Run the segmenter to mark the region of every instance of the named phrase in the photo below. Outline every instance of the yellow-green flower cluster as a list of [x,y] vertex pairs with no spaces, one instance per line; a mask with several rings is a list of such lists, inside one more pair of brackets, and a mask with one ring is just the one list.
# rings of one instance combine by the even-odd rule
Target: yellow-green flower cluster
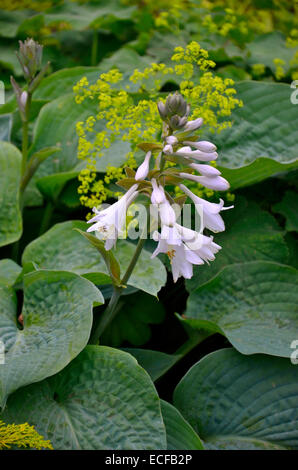
[[[160,90],[164,81],[171,79],[180,85],[180,92],[190,104],[192,109],[191,120],[201,116],[207,129],[219,132],[232,124],[226,119],[234,108],[243,104],[235,97],[235,91],[232,80],[217,77],[209,70],[216,65],[213,61],[209,59],[208,52],[200,47],[198,43],[193,41],[184,48],[180,47],[175,48],[172,58],[173,66],[153,63],[142,71],[136,69],[129,78],[131,85],[127,85],[121,89],[121,84],[123,77],[119,70],[113,68],[110,72],[101,74],[98,80],[94,84],[90,84],[85,76],[74,86],[75,99],[78,105],[87,100],[97,104],[97,111],[84,121],[77,123],[78,145],[78,158],[86,162],[85,168],[81,172],[79,177],[80,185],[79,190],[81,203],[90,208],[98,205],[115,193],[108,189],[109,184],[124,177],[124,167],[136,168],[135,156],[138,144],[145,142],[157,142],[163,129],[157,107],[157,98],[163,99]],[[98,160],[117,138],[129,143],[131,150],[126,156],[126,163],[120,168],[116,168],[111,161],[105,177],[97,181],[96,164]],[[136,84],[138,93],[135,93]]]
[[0,420],[0,450],[9,449],[13,446],[36,449],[37,450],[48,449],[52,450],[53,448],[49,440],[45,440],[43,436],[39,435],[32,425],[31,427],[28,423],[18,424],[6,424]]
[[284,69],[285,61],[279,58],[275,58],[273,61],[276,68],[274,74],[277,80],[281,80],[286,74]]

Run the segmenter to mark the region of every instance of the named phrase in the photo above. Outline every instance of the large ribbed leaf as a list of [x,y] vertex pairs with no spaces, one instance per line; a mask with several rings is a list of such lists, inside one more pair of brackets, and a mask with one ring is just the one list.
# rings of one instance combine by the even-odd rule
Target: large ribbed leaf
[[22,158],[21,154],[17,148],[8,142],[0,142],[0,226],[0,246],[2,246],[14,242],[20,238],[22,231],[22,219],[19,204],[19,186],[21,175],[21,162]]
[[219,165],[230,168],[238,168],[248,164],[261,157],[269,157],[281,163],[288,163],[298,158],[298,144],[296,136],[296,130],[298,126],[298,115],[296,107],[292,104],[290,98],[292,90],[288,84],[250,81],[244,81],[236,84],[237,98],[242,99],[244,106],[233,111],[232,115],[233,123],[232,127],[222,132],[213,139],[219,147]]
[[159,400],[153,384],[146,372],[139,366],[134,358],[125,352],[102,346],[88,346],[70,365],[57,375],[40,383],[29,386],[11,396],[3,416],[4,421],[20,423],[27,421],[35,426],[40,433],[52,442],[54,449],[68,450],[72,449],[113,450],[153,450],[166,448],[166,439],[165,430],[161,415]]
[[[73,228],[78,228],[82,230],[86,230],[87,224],[81,221],[69,221],[63,223],[57,224],[42,236],[35,240],[27,246],[24,252],[22,260],[23,264],[30,262],[34,262],[42,269],[68,270],[88,277],[98,284],[103,283],[103,276],[97,279],[96,274],[105,274],[105,284],[110,282],[106,266],[101,256],[94,247],[92,247],[86,239]],[[166,281],[166,271],[160,260],[156,258],[151,261],[151,255],[144,249],[129,280],[128,284],[144,291],[155,296]],[[118,240],[115,254],[119,261],[122,275],[123,275],[130,262],[135,250],[135,245],[125,240]]]
[[231,348],[214,352],[205,357],[192,367],[177,386],[174,393],[174,404],[199,435],[207,447],[215,449],[249,450],[283,448],[298,449],[298,393],[297,366],[291,364],[288,359],[277,358],[260,355],[248,357],[242,355]]
[[[102,257],[95,248],[91,246],[87,240],[73,228],[84,230],[89,226],[84,222],[76,220],[57,224],[40,237],[35,240],[27,246],[24,252],[22,260],[23,264],[33,261],[42,269],[68,270],[86,276],[93,281],[100,284],[103,280],[102,275],[97,279],[97,274],[105,274],[105,283],[109,283],[108,271]],[[128,284],[144,291],[152,295],[156,295],[166,281],[166,272],[165,268],[160,260],[156,258],[152,260],[150,254],[144,249],[129,280]],[[125,240],[118,240],[116,249],[114,253],[119,261],[122,275],[123,275],[130,262],[135,250],[135,245]]]
[[3,283],[9,286],[12,286],[18,277],[22,270],[22,268],[16,263],[13,260],[9,259],[4,259],[0,260],[0,278]]
[[235,87],[237,91],[237,97],[243,101],[244,107],[233,110],[232,117],[233,123],[232,127],[211,138],[218,147],[219,151],[218,164],[226,178],[231,180],[232,188],[237,188],[258,182],[276,173],[289,170],[298,166],[298,144],[296,136],[296,130],[298,126],[298,115],[296,107],[292,104],[290,98],[292,91],[288,84],[248,81],[238,83]]
[[167,438],[167,450],[203,450],[204,448],[202,443],[199,437],[193,429],[176,408],[170,404],[165,401],[161,400],[161,405],[162,413],[166,428]]
[[[39,167],[31,183],[28,187],[27,192],[36,192],[36,182],[40,179],[45,179],[44,183],[45,187],[43,191],[47,197],[55,199],[67,181],[77,176],[84,163],[78,161],[77,154],[78,137],[76,133],[76,123],[85,119],[96,112],[97,107],[96,103],[91,103],[87,100],[79,105],[75,101],[73,94],[67,94],[59,97],[44,106],[39,114],[34,130],[33,142],[30,152],[33,154],[46,147],[59,147],[62,151],[46,159]],[[103,157],[98,160],[97,171],[105,171],[108,165],[120,166],[125,160],[125,156],[131,147],[128,143],[117,142],[108,149]],[[41,181],[39,185],[43,190],[43,182]]]
[[220,332],[226,336],[235,348],[244,354],[264,353],[289,358],[292,352],[291,346],[292,340],[298,338],[298,272],[295,268],[274,263],[261,261],[228,266],[214,278],[191,293],[188,300],[186,313],[183,318],[189,322],[193,327],[202,328],[216,332]]
[[297,213],[298,197],[297,192],[291,191],[287,191],[281,201],[273,206],[274,212],[280,213],[285,217],[286,221],[285,227],[287,231],[298,231],[298,211]]
[[93,318],[92,307],[94,302],[103,303],[103,298],[99,291],[92,283],[72,273],[67,272],[39,271],[24,275],[24,304],[22,312],[24,326],[22,330],[17,321],[17,304],[15,292],[4,284],[0,284],[0,337],[5,347],[5,364],[0,367],[0,407],[4,405],[8,395],[22,386],[39,381],[58,372],[68,364],[85,346],[89,338]]

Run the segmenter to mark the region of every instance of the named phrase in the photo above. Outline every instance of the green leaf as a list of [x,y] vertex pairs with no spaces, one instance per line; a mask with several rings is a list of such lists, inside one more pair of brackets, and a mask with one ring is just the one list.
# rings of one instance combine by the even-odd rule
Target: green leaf
[[2,418],[7,423],[11,422],[20,423],[26,421],[35,426],[37,431],[50,440],[56,450],[88,449],[93,450],[154,450],[166,448],[166,436],[161,414],[159,400],[155,389],[149,377],[132,356],[124,352],[103,346],[88,346],[70,365],[57,375],[37,384],[22,389],[22,393],[17,393],[10,397],[6,410]]
[[184,419],[180,412],[172,405],[161,399],[161,408],[164,421],[166,427],[167,441],[167,450],[203,450],[204,448],[202,443],[199,437],[195,432],[188,422]]
[[119,302],[117,308],[117,314],[115,318],[105,330],[101,337],[101,343],[110,345],[114,347],[118,347],[126,341],[135,346],[140,346],[149,341],[151,334],[150,324],[159,324],[164,320],[165,312],[161,303],[155,298],[147,294],[138,292],[138,293],[122,297]]
[[288,250],[280,229],[273,216],[267,212],[261,210],[257,204],[251,201],[247,201],[241,197],[236,197],[234,209],[225,212],[224,217],[226,225],[226,231],[215,235],[215,242],[219,244],[222,248],[210,265],[205,265],[195,268],[193,278],[186,282],[187,290],[191,291],[206,282],[214,276],[225,266],[231,264],[249,261],[260,260],[273,261],[286,263],[288,255]]
[[283,66],[286,73],[290,68],[290,63],[295,54],[295,48],[286,47],[286,36],[282,33],[278,31],[273,31],[273,32],[262,34],[258,36],[246,46],[249,53],[249,64],[263,64],[271,69],[274,74],[276,67],[274,64],[274,59],[278,58],[284,60],[285,64]]
[[123,75],[123,79],[119,84],[114,86],[124,88],[128,83],[132,90],[138,90],[137,85],[134,85],[129,79],[129,75],[137,68],[143,69],[151,63],[152,59],[146,56],[141,56],[131,49],[127,47],[123,47],[115,52],[109,57],[102,60],[99,66],[95,67],[82,66],[63,69],[52,74],[44,79],[34,94],[34,99],[46,100],[49,101],[60,97],[66,94],[73,93],[73,87],[82,77],[86,77],[90,84],[95,83],[100,78],[101,73],[106,72],[113,68],[117,67]]
[[0,260],[0,278],[3,283],[8,286],[12,286],[14,284],[22,270],[22,268],[16,263],[13,260],[9,259],[4,259]]
[[286,225],[285,227],[287,231],[298,231],[298,215],[297,211],[298,203],[298,194],[293,191],[287,191],[284,196],[281,202],[277,203],[273,207],[274,212],[280,213],[285,217],[286,221]]
[[[35,263],[42,269],[68,270],[81,275],[89,276],[93,276],[92,280],[97,283],[96,275],[109,274],[102,256],[73,228],[84,230],[89,226],[81,221],[68,221],[56,225],[40,237],[29,244],[24,251],[22,261],[23,264],[31,261]],[[166,281],[166,271],[164,266],[158,258],[151,259],[151,254],[144,249],[129,280],[128,284],[155,296]],[[130,262],[135,251],[135,245],[125,240],[118,240],[116,250],[112,251],[120,263],[121,276],[123,276]]]
[[10,11],[0,10],[0,36],[7,38],[12,38],[16,36],[18,31],[19,26],[26,16],[26,12],[22,11]]
[[[236,86],[237,98],[243,100],[244,106],[235,110],[231,116],[233,123],[232,127],[223,131],[218,135],[211,136],[214,143],[218,146],[219,154],[218,164],[220,168],[238,169],[245,166],[241,171],[227,172],[226,176],[231,175],[233,187],[238,187],[257,182],[277,172],[289,169],[285,166],[277,165],[271,165],[263,158],[269,158],[281,164],[293,165],[298,156],[298,143],[296,137],[296,130],[298,126],[298,118],[295,106],[290,102],[291,90],[287,84],[249,81],[239,82]],[[262,160],[256,161],[254,166],[249,164],[262,157]],[[251,173],[257,172],[256,177]],[[235,176],[233,182],[233,172]]]
[[260,355],[246,357],[231,349],[224,349],[212,353],[202,359],[191,368],[176,387],[174,394],[174,404],[202,439],[205,447],[221,450],[258,450],[286,448],[298,449],[298,428],[297,413],[298,393],[297,368],[287,359],[277,358]]
[[135,357],[140,365],[147,371],[151,378],[154,382],[162,376],[173,366],[181,359],[182,355],[175,354],[167,354],[163,352],[152,350],[145,349],[127,348],[121,348],[125,351],[129,353]]
[[110,276],[114,282],[118,285],[120,284],[120,266],[112,251],[110,249],[109,251],[105,250],[104,243],[102,240],[100,240],[95,236],[79,229],[74,229],[76,230],[89,241],[91,245],[95,247],[102,257],[105,262],[108,271]]
[[[77,176],[80,170],[85,166],[85,162],[80,162],[77,158],[77,153],[78,137],[76,133],[76,123],[80,121],[84,121],[87,117],[96,113],[97,107],[96,103],[91,104],[89,99],[79,105],[75,101],[73,95],[64,95],[43,106],[35,125],[32,146],[30,150],[31,155],[47,147],[57,147],[61,149],[58,155],[55,154],[48,158],[40,165],[26,191],[26,193],[31,192],[36,192],[36,186],[37,180],[39,189],[49,198],[56,199],[65,184],[71,179]],[[111,145],[102,157],[98,158],[97,167],[97,171],[105,172],[108,165],[119,166],[124,163],[126,154],[130,149],[130,144],[119,141]],[[94,127],[96,131],[103,126],[103,123],[98,123],[98,127]]]
[[40,85],[37,89],[34,94],[34,99],[44,100],[51,101],[64,95],[69,94],[73,92],[73,87],[82,77],[86,76],[89,83],[95,82],[99,77],[101,70],[97,67],[88,67],[78,66],[80,67],[66,68],[58,71],[54,73],[43,79]]
[[293,338],[298,338],[298,294],[297,290],[298,276],[298,271],[292,267],[269,262],[260,261],[229,266],[225,268],[214,278],[191,293],[188,302],[184,320],[188,320],[192,327],[203,328],[224,334],[235,348],[244,354],[262,353],[289,358],[292,352],[291,345]]
[[94,302],[103,303],[102,295],[89,281],[69,272],[37,271],[24,275],[24,304],[22,312],[24,327],[21,331],[17,321],[17,305],[15,293],[11,288],[0,285],[1,292],[0,321],[0,337],[5,346],[5,367],[0,367],[0,407],[4,406],[8,395],[22,386],[39,381],[58,372],[68,364],[85,346],[89,338],[93,318],[92,307]]
[[219,166],[217,167],[221,172],[223,177],[229,181],[232,190],[258,183],[276,174],[286,172],[298,168],[298,159],[290,163],[280,163],[270,158],[257,158],[254,162],[253,162],[240,168],[227,168]]
[[0,204],[1,208],[0,215],[0,246],[6,245],[19,239],[22,233],[22,218],[19,203],[19,188],[21,173],[21,162],[22,158],[21,154],[17,148],[8,142],[0,142]]

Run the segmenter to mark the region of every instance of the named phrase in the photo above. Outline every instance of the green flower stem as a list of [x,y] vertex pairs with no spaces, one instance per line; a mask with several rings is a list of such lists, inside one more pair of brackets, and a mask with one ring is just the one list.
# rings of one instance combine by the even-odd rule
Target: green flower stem
[[31,98],[31,94],[29,91],[26,104],[25,115],[23,119],[22,126],[22,175],[24,175],[26,168],[28,156],[29,138],[29,120],[30,116]]
[[129,279],[138,260],[144,245],[146,239],[141,236],[136,247],[135,252],[127,269],[121,281],[121,286],[114,285],[113,293],[108,305],[104,312],[100,317],[98,322],[95,326],[94,331],[90,339],[89,344],[97,344],[101,335],[117,314],[118,310],[117,308],[119,299]]

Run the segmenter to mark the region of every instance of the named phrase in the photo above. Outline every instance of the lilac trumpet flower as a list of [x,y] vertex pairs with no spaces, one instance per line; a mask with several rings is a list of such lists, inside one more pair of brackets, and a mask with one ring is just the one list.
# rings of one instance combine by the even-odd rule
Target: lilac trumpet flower
[[198,209],[201,208],[203,209],[203,226],[215,233],[217,232],[221,232],[225,230],[225,225],[223,220],[219,213],[223,210],[227,210],[232,208],[235,206],[224,207],[224,202],[221,198],[219,203],[212,203],[201,198],[196,195],[189,190],[184,184],[178,185],[184,193],[191,198],[195,205],[196,209],[200,213]]
[[92,226],[88,228],[87,232],[91,232],[95,231],[97,237],[105,241],[105,249],[109,250],[115,246],[117,240],[123,233],[126,220],[126,215],[128,207],[136,197],[138,193],[137,189],[138,185],[134,184],[124,195],[121,199],[106,209],[99,211],[95,208],[93,210],[97,214],[87,222],[90,223],[96,222]]
[[162,186],[157,184],[156,180],[153,178],[151,181],[152,186],[153,190],[151,196],[151,200],[152,204],[158,204],[158,205],[163,203],[166,202],[166,198],[164,190]]
[[208,153],[202,152],[199,150],[192,150],[190,146],[186,146],[182,147],[173,154],[175,155],[182,156],[186,158],[191,159],[202,161],[209,161],[216,160],[218,156],[217,152],[212,152]]
[[183,172],[178,174],[182,178],[199,183],[204,186],[210,189],[217,191],[223,191],[228,190],[230,186],[227,180],[220,176],[199,176]]

